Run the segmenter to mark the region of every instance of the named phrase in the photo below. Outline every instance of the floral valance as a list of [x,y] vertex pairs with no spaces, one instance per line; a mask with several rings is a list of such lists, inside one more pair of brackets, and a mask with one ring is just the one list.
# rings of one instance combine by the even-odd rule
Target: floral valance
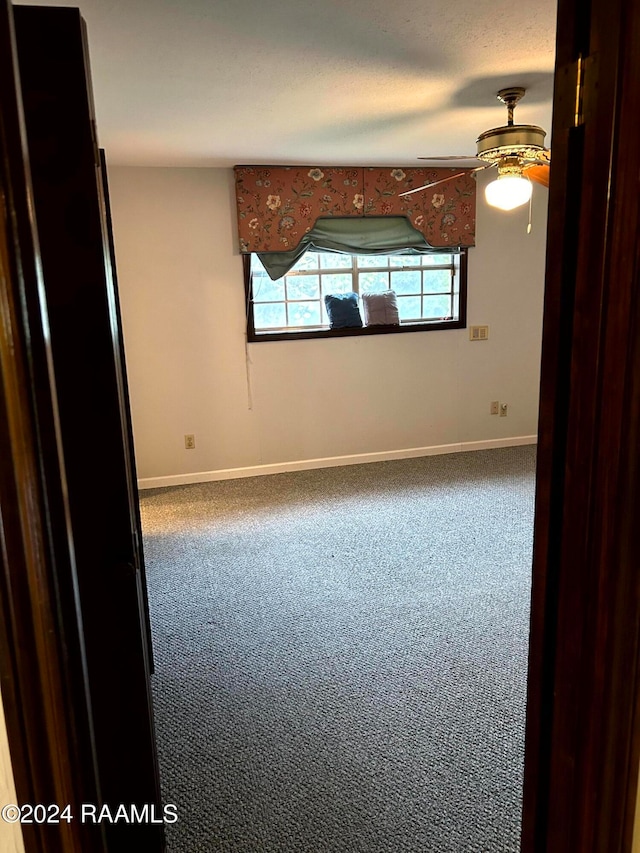
[[424,191],[400,198],[400,193],[464,170],[448,168],[428,168],[280,166],[236,166],[235,171],[240,251],[244,253],[255,252],[281,252],[294,248],[319,218],[334,216],[405,216],[433,247],[454,246],[471,246],[475,244],[476,182],[468,169],[461,176]]

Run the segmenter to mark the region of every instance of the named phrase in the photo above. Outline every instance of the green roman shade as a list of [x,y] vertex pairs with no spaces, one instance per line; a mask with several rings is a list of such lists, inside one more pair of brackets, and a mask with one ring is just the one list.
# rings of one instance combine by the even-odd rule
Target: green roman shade
[[370,255],[399,254],[412,255],[442,252],[442,248],[435,249],[429,245],[423,235],[415,229],[404,216],[386,216],[361,218],[349,217],[331,217],[318,219],[313,227],[292,250],[285,252],[258,253],[258,257],[272,280],[276,280],[284,276],[307,251],[322,251],[343,254]]

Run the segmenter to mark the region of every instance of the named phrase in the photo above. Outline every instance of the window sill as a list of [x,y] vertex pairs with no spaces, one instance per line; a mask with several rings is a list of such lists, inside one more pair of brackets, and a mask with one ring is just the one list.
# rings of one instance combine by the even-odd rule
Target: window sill
[[378,325],[359,328],[327,329],[307,331],[299,330],[288,332],[273,332],[257,333],[250,330],[248,334],[248,342],[252,343],[265,342],[314,339],[327,338],[367,336],[385,334],[398,334],[435,331],[466,328],[465,319],[446,321],[437,321],[425,323],[416,323],[401,325]]

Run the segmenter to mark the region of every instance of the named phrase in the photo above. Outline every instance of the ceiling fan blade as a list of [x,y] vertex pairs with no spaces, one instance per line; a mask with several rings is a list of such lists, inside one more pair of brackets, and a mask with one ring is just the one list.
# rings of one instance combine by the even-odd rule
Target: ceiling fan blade
[[496,163],[485,163],[478,167],[453,174],[446,177],[411,190],[399,193],[399,197],[407,196],[414,193],[421,191],[462,176],[466,174],[471,174],[489,168],[493,167]]
[[531,166],[535,165],[542,166],[550,166],[551,160],[550,156],[550,152],[548,149],[544,149],[534,156],[530,158],[526,158],[522,160],[523,164],[526,166]]
[[524,168],[523,174],[532,181],[542,185],[548,188],[549,186],[549,180],[550,166],[545,164],[532,164]]
[[449,155],[445,156],[421,157],[416,158],[422,160],[452,161],[459,160],[478,160],[477,155]]
[[466,174],[466,172],[460,172],[441,179],[435,181],[411,190],[399,193],[399,197],[407,196],[417,192],[421,191],[448,181]]

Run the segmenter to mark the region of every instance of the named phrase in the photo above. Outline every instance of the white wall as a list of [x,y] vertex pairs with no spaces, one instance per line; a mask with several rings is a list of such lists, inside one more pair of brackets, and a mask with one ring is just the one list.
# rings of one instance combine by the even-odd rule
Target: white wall
[[[139,476],[142,480],[347,455],[394,451],[532,435],[536,433],[544,267],[547,190],[534,187],[533,234],[526,235],[527,209],[505,214],[488,208],[479,193],[477,245],[470,253],[468,323],[490,325],[490,341],[470,343],[467,330],[249,344],[249,367],[245,361],[245,322],[242,265],[237,249],[232,169],[109,168],[115,241]],[[489,402],[503,400],[510,406],[507,419],[489,415]],[[196,450],[184,450],[184,434],[196,434]]]

